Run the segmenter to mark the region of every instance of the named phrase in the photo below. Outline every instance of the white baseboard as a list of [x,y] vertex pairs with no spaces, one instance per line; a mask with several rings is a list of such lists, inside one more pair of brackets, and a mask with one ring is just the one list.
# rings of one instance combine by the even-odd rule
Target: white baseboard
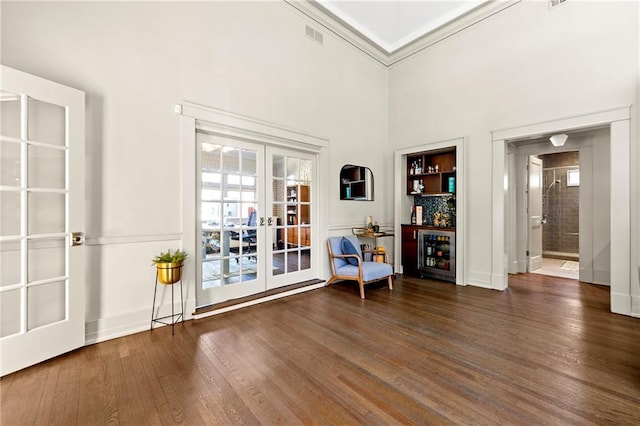
[[[151,309],[144,309],[134,311],[99,319],[94,321],[87,322],[85,326],[85,345],[93,344],[136,333],[150,329],[151,321]],[[171,314],[171,304],[166,304],[154,310],[154,318],[166,316]],[[184,313],[185,320],[192,319],[191,312],[187,312],[186,307]],[[195,300],[185,300],[185,306],[194,306]],[[174,312],[180,312],[180,302],[174,303]],[[154,328],[163,326],[162,324],[154,323]]]
[[[86,323],[85,334],[85,345],[88,345],[105,341],[148,330],[150,329],[151,321],[151,312],[149,308],[135,311],[100,319]],[[289,296],[299,293],[324,287],[324,282],[319,284],[308,286],[277,294],[267,297],[205,313],[200,315],[193,315],[185,309],[184,314],[184,320],[199,319],[218,314]],[[171,304],[165,304],[154,311],[154,318],[166,316],[171,314]],[[185,299],[185,306],[195,306],[195,300]],[[174,303],[174,313],[180,311],[180,302]],[[158,323],[154,323],[154,329],[165,325]]]
[[631,297],[631,314],[629,314],[633,317],[640,318],[640,295],[634,295],[632,296]]
[[465,284],[478,287],[492,289],[491,280],[491,275],[486,273],[475,271],[469,271],[465,278],[466,283]]
[[605,270],[595,269],[593,271],[593,278],[592,282],[595,284],[599,284],[603,285],[610,286],[610,275],[611,275],[609,270]]
[[582,267],[582,263],[579,269],[579,277],[580,281],[586,282],[588,283],[592,283],[594,279],[593,274],[593,269],[591,268],[586,267]]
[[631,313],[632,300],[630,294],[616,293],[611,292],[611,312],[629,316]]

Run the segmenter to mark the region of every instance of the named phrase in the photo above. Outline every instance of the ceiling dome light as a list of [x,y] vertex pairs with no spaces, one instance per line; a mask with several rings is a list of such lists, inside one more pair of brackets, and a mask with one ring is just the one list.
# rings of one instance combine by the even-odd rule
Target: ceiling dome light
[[558,134],[550,137],[551,142],[555,147],[559,147],[564,146],[565,143],[568,138],[568,135],[564,134]]

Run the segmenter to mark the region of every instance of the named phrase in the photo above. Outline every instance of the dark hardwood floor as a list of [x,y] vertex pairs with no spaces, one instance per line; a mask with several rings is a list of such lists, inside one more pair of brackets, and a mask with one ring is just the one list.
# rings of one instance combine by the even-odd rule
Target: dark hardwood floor
[[367,286],[367,300],[361,300],[353,281],[201,320],[190,321],[176,327],[175,337],[167,327],[89,346],[1,379],[1,425],[202,424],[519,424],[535,425],[640,424],[640,320],[609,313],[609,288],[559,278],[524,274],[512,277],[508,291],[501,292],[434,281],[399,277],[392,292],[382,283]]

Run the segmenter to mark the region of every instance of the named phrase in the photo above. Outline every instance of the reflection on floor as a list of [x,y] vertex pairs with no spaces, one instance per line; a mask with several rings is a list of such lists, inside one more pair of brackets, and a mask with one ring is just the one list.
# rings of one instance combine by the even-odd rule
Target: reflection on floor
[[542,267],[530,272],[532,273],[553,276],[579,280],[579,262],[566,260],[547,258],[542,258]]

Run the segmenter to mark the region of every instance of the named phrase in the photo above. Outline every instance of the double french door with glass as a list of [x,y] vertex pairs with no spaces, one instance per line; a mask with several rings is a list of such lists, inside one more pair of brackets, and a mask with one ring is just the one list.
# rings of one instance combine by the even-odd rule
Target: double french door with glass
[[200,132],[197,135],[198,204],[197,239],[201,242],[196,280],[196,305],[201,307],[256,294],[314,278],[312,246],[313,239],[315,154],[268,146]]

